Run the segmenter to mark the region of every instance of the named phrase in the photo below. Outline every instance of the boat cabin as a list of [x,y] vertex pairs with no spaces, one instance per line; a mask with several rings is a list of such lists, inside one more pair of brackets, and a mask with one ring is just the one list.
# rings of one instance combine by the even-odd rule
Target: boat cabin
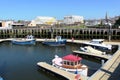
[[31,35],[27,35],[27,39],[34,39],[34,36]]
[[58,41],[62,40],[61,36],[56,36],[55,40],[56,38],[56,41]]
[[74,73],[76,73],[77,70],[78,74],[82,74],[86,76],[87,76],[88,68],[86,65],[82,64],[81,63],[82,58],[78,56],[72,54],[68,54],[70,55],[67,55],[61,58],[57,56],[55,56],[55,57],[52,61],[52,65],[60,69]]
[[62,67],[72,69],[77,69],[81,68],[82,64],[81,63],[82,58],[74,55],[72,54],[65,56],[62,58]]

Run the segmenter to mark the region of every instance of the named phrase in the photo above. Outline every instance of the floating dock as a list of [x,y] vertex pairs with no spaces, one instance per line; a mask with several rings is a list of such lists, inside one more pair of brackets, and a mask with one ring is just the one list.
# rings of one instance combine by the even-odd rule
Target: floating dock
[[120,80],[120,46],[119,44],[119,48],[116,52],[104,65],[90,77],[88,80]]
[[9,38],[7,39],[0,39],[0,42],[9,41],[13,40],[11,39],[13,38]]
[[112,56],[104,54],[99,54],[95,53],[97,54],[93,53],[84,52],[77,50],[72,52],[75,53],[85,55],[97,57],[101,58],[108,59]]
[[[74,80],[76,75],[77,74],[75,74],[62,70],[51,65],[46,63],[47,62],[38,62],[37,65],[42,68],[53,73],[61,76],[67,79],[68,80]],[[87,80],[88,78],[88,77],[81,75],[80,76],[82,80]]]

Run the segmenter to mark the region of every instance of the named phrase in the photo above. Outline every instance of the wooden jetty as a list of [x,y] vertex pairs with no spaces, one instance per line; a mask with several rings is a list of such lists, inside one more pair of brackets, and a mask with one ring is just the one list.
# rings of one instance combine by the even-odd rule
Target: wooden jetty
[[106,63],[97,71],[87,80],[120,80],[120,46],[119,44],[119,49],[118,50]]
[[72,51],[75,53],[85,55],[97,57],[101,58],[108,59],[112,56],[104,54],[99,54],[95,53],[97,54],[93,53],[84,52],[77,50],[76,51]]
[[[40,67],[53,73],[61,76],[69,80],[74,80],[76,75],[77,74],[75,74],[62,70],[51,65],[46,63],[47,62],[39,62],[36,64]],[[82,80],[87,80],[88,78],[88,77],[81,75],[80,76]]]
[[7,41],[11,41],[12,39],[13,38],[9,38],[7,39],[0,39],[0,42]]

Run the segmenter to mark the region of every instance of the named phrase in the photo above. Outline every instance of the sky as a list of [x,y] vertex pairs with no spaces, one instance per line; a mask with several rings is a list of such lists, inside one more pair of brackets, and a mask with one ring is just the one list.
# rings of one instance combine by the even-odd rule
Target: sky
[[33,20],[38,16],[47,16],[54,17],[58,20],[60,20],[64,18],[64,16],[74,15],[83,16],[85,20],[86,19],[99,19],[104,18],[106,13],[108,13],[108,16],[112,17],[120,15],[120,0],[0,0],[0,21],[1,19],[4,20],[8,19],[17,20]]

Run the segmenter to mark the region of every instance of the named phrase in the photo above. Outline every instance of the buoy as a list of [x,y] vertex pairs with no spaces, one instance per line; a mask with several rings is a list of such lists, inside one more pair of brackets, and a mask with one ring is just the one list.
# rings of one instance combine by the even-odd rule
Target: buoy
[[73,43],[74,39],[72,36],[72,41]]
[[102,66],[103,66],[105,62],[102,58],[101,62]]
[[76,74],[75,79],[73,80],[82,80],[80,78],[80,74]]

